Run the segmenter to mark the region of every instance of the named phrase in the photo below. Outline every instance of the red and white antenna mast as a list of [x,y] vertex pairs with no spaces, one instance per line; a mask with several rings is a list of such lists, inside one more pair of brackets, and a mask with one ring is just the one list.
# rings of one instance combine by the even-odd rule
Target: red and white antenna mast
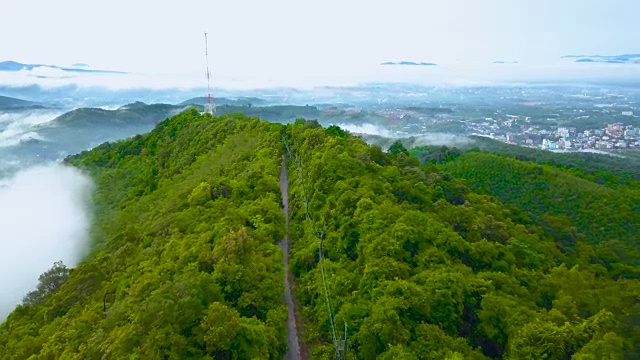
[[216,113],[216,109],[213,97],[211,93],[210,76],[208,56],[208,43],[207,32],[204,33],[205,39],[205,47],[206,67],[207,89],[207,103],[205,107],[205,111],[203,112],[213,115]]

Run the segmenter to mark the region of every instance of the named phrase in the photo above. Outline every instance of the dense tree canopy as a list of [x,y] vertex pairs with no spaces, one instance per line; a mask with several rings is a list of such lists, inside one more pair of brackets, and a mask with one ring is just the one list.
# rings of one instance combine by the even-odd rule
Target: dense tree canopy
[[[459,358],[562,359],[573,356],[584,359],[634,357],[640,342],[638,321],[640,288],[633,244],[639,238],[635,228],[626,223],[635,206],[621,193],[554,168],[546,169],[534,164],[517,174],[494,161],[481,162],[479,156],[466,160],[457,149],[432,149],[431,156],[447,170],[460,160],[471,174],[488,172],[504,181],[500,190],[491,193],[489,183],[470,187],[432,165],[422,167],[402,150],[383,156],[379,147],[370,147],[354,137],[335,137],[323,130],[299,123],[287,128],[291,151],[300,176],[291,176],[293,267],[299,281],[298,298],[304,308],[306,341],[312,344],[318,358],[332,354],[332,328],[321,273],[324,267],[336,325],[348,324],[350,358],[407,358],[430,359]],[[498,200],[501,190],[514,192],[509,196],[541,202],[565,200],[561,215],[546,207],[536,214],[517,206],[503,206]],[[596,235],[589,234],[593,227],[606,224],[588,209],[583,214],[575,200],[583,196],[605,208],[610,226]],[[556,183],[536,185],[545,173],[565,187],[553,188]],[[323,264],[319,263],[319,241],[324,245]],[[617,208],[616,200],[629,207]],[[467,179],[462,171],[454,173]],[[343,327],[337,326],[339,337]]]
[[621,182],[627,182],[631,180],[640,181],[640,158],[637,151],[622,153],[603,154],[584,152],[574,152],[558,153],[503,143],[499,141],[478,136],[472,136],[471,150],[478,150],[512,158],[523,161],[529,161],[556,167],[566,170],[577,176],[593,180],[598,177],[612,185]]
[[[324,129],[317,122],[300,120],[286,126],[235,115],[214,118],[192,110],[160,123],[151,133],[99,147],[66,160],[88,172],[96,182],[92,251],[82,263],[61,277],[60,264],[40,279],[51,286],[17,308],[0,327],[0,359],[198,358],[205,359],[281,359],[286,349],[286,308],[283,304],[282,251],[274,244],[286,234],[278,181],[282,153],[288,155],[291,259],[297,301],[301,309],[301,340],[315,359],[333,358],[333,334],[342,338],[347,324],[347,359],[568,359],[634,359],[640,344],[640,288],[637,249],[638,238],[633,186],[601,184],[555,166],[535,164],[496,156],[439,148],[422,157],[399,146],[389,154],[335,127]],[[436,159],[423,166],[418,159]]]
[[286,348],[285,328],[286,308],[280,303],[283,289],[281,255],[275,244],[284,234],[284,217],[279,207],[280,126],[238,116],[215,119],[190,111],[163,122],[150,134],[111,144],[104,144],[93,150],[68,159],[69,163],[85,169],[97,183],[95,222],[92,229],[93,253],[70,273],[68,279],[57,291],[47,294],[44,303],[27,301],[11,314],[0,330],[0,359],[23,359],[37,353],[42,358],[78,359],[113,358],[234,358],[281,358]]

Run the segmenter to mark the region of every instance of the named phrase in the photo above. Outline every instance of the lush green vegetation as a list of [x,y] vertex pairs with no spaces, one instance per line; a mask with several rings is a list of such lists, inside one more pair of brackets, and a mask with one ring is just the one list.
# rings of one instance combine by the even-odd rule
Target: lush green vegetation
[[[57,268],[40,280],[55,283],[55,288],[40,293],[15,310],[0,328],[0,359],[51,358],[74,359],[115,358],[166,358],[277,359],[286,351],[286,309],[282,304],[283,282],[282,253],[274,244],[284,236],[285,220],[281,210],[278,182],[282,152],[289,156],[291,268],[296,279],[295,293],[302,315],[301,337],[315,359],[333,358],[333,331],[340,338],[348,324],[348,359],[568,359],[634,359],[640,344],[640,284],[636,250],[638,234],[629,214],[637,209],[630,199],[636,190],[599,184],[557,168],[474,152],[465,154],[445,148],[434,149],[420,161],[400,143],[392,144],[389,154],[334,126],[324,130],[317,122],[300,120],[290,125],[272,124],[238,115],[211,118],[190,110],[160,124],[149,134],[109,144],[67,159],[69,163],[84,169],[96,180],[96,215],[92,231],[93,249],[87,260],[61,278]],[[606,221],[579,207],[587,200],[606,211]]]
[[217,107],[217,114],[230,114],[241,113],[246,116],[259,118],[265,120],[283,123],[292,122],[296,119],[301,117],[310,118],[315,118],[319,117],[320,113],[319,109],[314,106],[277,105],[270,106],[250,106],[225,105]]
[[414,148],[409,150],[424,163],[442,165],[438,168],[464,180],[473,190],[495,196],[503,202],[531,215],[536,222],[555,233],[562,229],[565,234],[556,240],[566,248],[571,249],[576,238],[585,239],[591,243],[615,252],[628,263],[640,266],[640,253],[638,247],[640,232],[640,182],[636,180],[640,173],[636,165],[640,165],[636,159],[584,153],[555,153],[518,147],[486,139],[478,138],[475,144],[480,146],[463,151],[455,148],[429,146]]
[[87,170],[97,183],[95,224],[93,228],[94,250],[88,259],[70,272],[68,280],[40,304],[27,303],[14,311],[0,329],[0,359],[26,359],[32,354],[44,359],[154,358],[281,358],[286,348],[286,309],[281,303],[283,284],[282,254],[274,244],[284,235],[284,217],[279,207],[280,126],[238,116],[213,119],[191,111],[161,123],[151,134],[112,144],[107,144],[69,159],[70,163]]
[[422,147],[413,148],[408,152],[413,156],[417,157],[422,164],[430,163],[431,164],[441,164],[452,160],[461,155],[461,151],[459,149],[454,147],[452,148],[445,146],[424,146]]
[[[490,153],[523,161],[527,161],[559,168],[576,176],[611,186],[621,184],[626,186],[632,185],[640,189],[640,152],[633,150],[621,151],[611,155],[583,152],[558,153],[508,144],[481,136],[471,136],[467,138],[460,138],[458,147],[445,146],[423,145],[424,141],[418,137],[401,138],[402,144],[409,149],[410,154],[419,158],[422,163],[430,163],[439,164],[450,160],[464,151],[478,151]],[[385,149],[389,148],[397,140],[380,136],[364,134],[360,135],[367,143],[379,145]]]
[[591,244],[598,245],[616,253],[625,261],[607,266],[612,270],[611,266],[619,266],[620,276],[635,277],[640,276],[639,269],[626,267],[625,263],[640,265],[640,254],[638,250],[638,241],[640,233],[640,192],[631,188],[612,188],[592,182],[554,168],[493,155],[474,152],[469,152],[450,162],[443,165],[442,169],[456,176],[466,179],[466,183],[472,188],[495,196],[506,204],[510,204],[532,215],[533,219],[550,230],[551,233],[562,234],[557,240],[568,251],[573,248],[577,239],[584,239]]
[[[541,226],[524,211],[507,208],[491,197],[474,193],[452,177],[432,166],[420,167],[417,160],[408,156],[399,143],[393,145],[395,155],[384,155],[380,148],[367,146],[360,140],[349,135],[335,136],[320,128],[299,123],[287,129],[294,159],[300,158],[302,177],[291,175],[293,253],[291,266],[299,280],[298,299],[303,306],[306,323],[305,340],[312,345],[316,357],[329,357],[332,352],[332,327],[324,294],[321,270],[325,268],[338,337],[342,336],[343,322],[349,325],[349,349],[351,358],[414,359],[473,358],[562,359],[572,356],[579,359],[633,358],[640,343],[640,303],[640,284],[635,277],[638,268],[625,262],[625,247],[600,248],[577,236],[570,244],[561,241],[573,228]],[[325,258],[320,268],[318,247],[322,238]],[[306,219],[305,198],[308,202],[310,221]]]
[[[637,151],[622,152],[621,156],[590,153],[556,153],[507,144],[495,140],[477,136],[472,136],[472,146],[477,150],[514,158],[518,160],[534,162],[553,166],[570,171],[575,175],[593,180],[597,178],[600,183],[606,182],[612,185],[630,180],[640,181],[640,156]],[[416,153],[421,152],[416,148]]]

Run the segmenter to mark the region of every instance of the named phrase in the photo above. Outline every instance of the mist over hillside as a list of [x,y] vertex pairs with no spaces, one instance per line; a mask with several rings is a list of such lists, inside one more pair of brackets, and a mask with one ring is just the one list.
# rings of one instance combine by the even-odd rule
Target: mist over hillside
[[65,157],[81,151],[89,149],[107,141],[113,141],[148,132],[159,122],[189,107],[184,105],[155,104],[149,105],[140,102],[139,106],[128,107],[126,106],[111,110],[96,108],[83,108],[67,111],[56,109],[0,112],[0,179],[15,173],[18,169],[23,169],[36,165],[42,165],[60,161]]
[[420,135],[410,136],[405,135],[401,136],[383,127],[370,124],[357,125],[347,124],[339,124],[340,127],[358,136],[370,145],[375,145],[379,146],[386,151],[398,140],[408,149],[424,146],[442,146],[455,147],[467,149],[477,144],[476,138],[466,136],[462,134],[446,133],[425,133]]
[[69,266],[75,266],[88,249],[88,232],[90,223],[92,180],[76,169],[61,165],[50,165],[22,170],[7,179],[3,179],[0,185],[0,275],[2,279],[0,286],[0,322],[20,303],[25,295],[36,287],[39,275],[49,268],[57,261],[62,261]]

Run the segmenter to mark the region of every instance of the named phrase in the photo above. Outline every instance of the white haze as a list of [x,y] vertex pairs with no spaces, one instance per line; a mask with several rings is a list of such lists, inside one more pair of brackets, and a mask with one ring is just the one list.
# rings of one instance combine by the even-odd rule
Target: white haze
[[68,266],[75,266],[86,249],[90,219],[90,198],[92,187],[92,180],[75,169],[57,164],[32,168],[21,171],[10,179],[4,179],[0,187],[0,322],[4,319],[29,291],[35,289],[40,274],[51,268],[54,262],[61,260]]
[[337,125],[343,129],[352,133],[359,134],[375,135],[390,138],[402,138],[413,137],[415,146],[432,145],[442,145],[459,146],[471,144],[472,140],[465,136],[447,133],[427,133],[404,135],[398,134],[382,126],[370,123],[352,124],[354,123],[342,123]]
[[416,147],[428,145],[444,145],[450,147],[463,147],[474,144],[474,140],[473,140],[466,136],[447,133],[426,133],[415,136],[415,139],[413,143],[413,147]]
[[[414,134],[409,135],[396,133],[385,128],[385,127],[369,123],[356,124],[346,123],[337,125],[341,128],[355,134],[374,135],[383,137],[389,139],[402,139],[403,144],[409,148],[424,146],[428,145],[437,146],[444,145],[450,147],[460,147],[465,148],[473,145],[476,141],[466,136],[457,134],[432,132],[428,133]],[[370,140],[369,144],[376,144],[380,145],[378,140]],[[385,146],[382,147],[386,150]]]
[[[491,61],[458,61],[445,63],[435,60],[439,66],[381,66],[377,60],[360,63],[321,64],[317,66],[297,68],[295,72],[289,68],[279,69],[262,66],[262,61],[245,63],[243,69],[212,66],[212,83],[214,91],[287,87],[347,86],[368,83],[411,83],[423,85],[452,86],[483,86],[537,82],[578,82],[627,81],[640,79],[640,67],[635,64],[576,63],[572,60],[562,59],[550,59],[549,63],[531,64],[524,63],[510,64],[495,64]],[[202,88],[207,84],[202,75],[203,65],[181,69],[167,68],[161,72],[101,73],[75,73],[45,66],[8,72],[0,70],[0,85],[15,87],[34,85],[47,89],[52,89],[69,86],[77,86],[83,88],[103,88],[111,90],[144,89],[193,89]],[[193,55],[199,54],[199,49],[193,49]]]
[[393,133],[383,127],[374,124],[368,123],[357,124],[347,123],[338,124],[339,127],[349,132],[357,134],[362,134],[375,135],[385,137],[397,137]]
[[64,113],[60,111],[35,111],[31,112],[16,112],[0,113],[0,147],[4,147],[17,145],[23,140],[34,139],[43,140],[36,131],[38,127],[53,120]]

